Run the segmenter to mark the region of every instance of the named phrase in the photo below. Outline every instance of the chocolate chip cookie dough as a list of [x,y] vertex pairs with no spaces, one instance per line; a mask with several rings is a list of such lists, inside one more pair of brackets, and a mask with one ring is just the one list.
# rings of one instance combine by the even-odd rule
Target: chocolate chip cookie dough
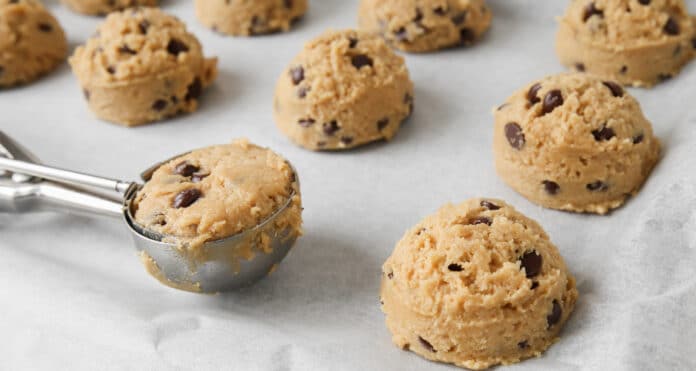
[[383,266],[381,297],[387,325],[397,346],[416,353],[430,360],[448,363],[472,369],[483,369],[499,364],[511,364],[530,357],[538,356],[554,342],[573,309],[578,295],[574,281],[557,249],[539,224],[523,215],[502,201],[491,199],[471,199],[459,205],[446,205],[407,231]]
[[132,7],[141,6],[155,6],[158,4],[158,0],[61,0],[63,4],[64,4],[74,11],[80,13],[88,15],[97,15],[104,16],[111,12],[121,10]]
[[184,248],[184,255],[197,263],[210,258],[201,248],[205,242],[221,239],[254,228],[289,203],[288,207],[260,234],[251,239],[247,247],[239,249],[237,258],[250,260],[258,253],[268,253],[270,238],[262,234],[286,233],[286,239],[297,238],[301,233],[301,204],[299,182],[293,169],[285,159],[268,149],[256,146],[245,140],[237,140],[231,144],[214,146],[196,150],[168,162],[159,167],[138,193],[133,203],[132,212],[138,224],[150,230],[166,236]]
[[486,5],[484,0],[362,0],[359,9],[359,24],[361,29],[376,34],[382,35],[389,44],[401,50],[409,52],[427,52],[459,45],[471,45],[479,39],[489,27],[492,19],[492,13]]
[[694,58],[696,45],[696,27],[682,0],[573,0],[560,22],[556,46],[561,63],[577,71],[592,73],[608,80],[614,80],[626,85],[641,86],[650,86],[676,75],[684,65]]
[[57,21],[44,7],[38,0],[0,0],[0,88],[28,83],[53,70],[64,60],[67,52],[67,43],[63,30]]
[[110,14],[98,29],[96,35],[88,40],[86,44],[77,48],[70,60],[74,73],[78,79],[90,108],[101,119],[129,126],[135,126],[156,121],[185,112],[193,112],[197,109],[200,97],[205,87],[212,83],[217,73],[217,58],[206,59],[203,55],[202,47],[194,35],[188,32],[185,25],[180,20],[155,8],[136,8]]
[[313,150],[335,150],[346,149],[383,139],[388,140],[395,136],[403,120],[411,114],[413,107],[413,85],[403,58],[397,55],[379,38],[360,31],[345,30],[341,31],[329,31],[305,45],[304,49],[281,75],[277,84],[274,103],[274,115],[278,128],[293,141],[303,147]]
[[197,17],[202,24],[220,33],[238,36],[246,36],[264,34],[289,30],[294,22],[303,16],[308,8],[307,0],[196,0],[195,4]]
[[603,214],[622,205],[628,197],[637,193],[658,160],[660,151],[660,142],[653,134],[652,126],[642,113],[639,103],[616,82],[606,81],[583,74],[575,73],[547,77],[531,84],[513,94],[504,104],[495,111],[494,144],[495,163],[498,173],[505,182],[531,201],[546,207],[570,211]]

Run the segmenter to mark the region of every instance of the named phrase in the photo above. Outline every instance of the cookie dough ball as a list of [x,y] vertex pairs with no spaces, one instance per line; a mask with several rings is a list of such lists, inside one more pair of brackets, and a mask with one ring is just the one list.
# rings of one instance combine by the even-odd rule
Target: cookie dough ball
[[257,35],[289,30],[292,24],[306,13],[308,6],[307,0],[196,0],[195,4],[197,16],[201,23],[218,32],[229,35],[244,36]]
[[472,369],[483,369],[499,364],[508,364],[539,355],[554,342],[573,309],[578,295],[574,279],[569,273],[559,252],[539,225],[500,200],[484,199],[471,199],[459,205],[447,205],[419,223],[405,234],[383,266],[381,297],[387,325],[397,346],[414,352],[430,360],[448,363]]
[[351,148],[382,139],[388,140],[395,136],[403,120],[411,114],[413,107],[413,85],[403,58],[397,55],[379,38],[360,31],[330,31],[305,45],[304,49],[281,75],[276,88],[274,107],[275,122],[282,132],[302,147],[313,150],[335,150]]
[[557,40],[556,47],[561,63],[575,70],[594,74],[608,80],[614,80],[626,85],[641,86],[650,86],[676,75],[686,63],[694,57],[696,45],[696,28],[682,0],[573,0],[561,20]]
[[57,21],[44,7],[41,3],[35,0],[0,0],[0,88],[27,83],[32,81],[56,68],[65,58],[67,51],[67,43],[63,30]]
[[136,196],[131,210],[137,223],[150,230],[186,243],[189,255],[197,258],[206,256],[198,251],[204,242],[221,239],[251,229],[278,212],[281,208],[290,205],[268,225],[261,232],[266,233],[266,237],[248,238],[249,246],[237,248],[238,258],[252,259],[255,253],[263,252],[269,253],[268,237],[280,233],[293,240],[301,234],[301,203],[298,179],[292,167],[285,159],[268,149],[254,145],[245,140],[238,140],[231,144],[215,146],[199,149],[167,162],[158,168]]
[[659,158],[660,144],[654,134],[650,123],[643,115],[639,103],[617,83],[575,73],[547,77],[516,92],[495,112],[494,145],[495,161],[498,173],[506,183],[531,201],[545,207],[570,211],[603,214],[622,205],[628,197],[637,193]]
[[409,52],[427,52],[459,45],[470,45],[481,38],[490,25],[492,18],[492,13],[486,5],[484,0],[362,0],[359,9],[359,24],[361,29],[373,33],[382,35],[389,44],[401,50]]
[[132,7],[143,6],[158,6],[158,0],[61,0],[64,4],[74,11],[80,13],[88,15],[105,15],[114,11],[117,11]]
[[180,20],[155,8],[135,8],[130,10],[110,14],[99,28],[95,36],[89,39],[85,45],[78,47],[69,61],[81,85],[89,106],[99,118],[116,123],[132,126],[154,122],[184,112],[196,111],[203,89],[213,81],[217,73],[217,59],[204,59],[202,48],[195,36],[188,32],[185,25]]

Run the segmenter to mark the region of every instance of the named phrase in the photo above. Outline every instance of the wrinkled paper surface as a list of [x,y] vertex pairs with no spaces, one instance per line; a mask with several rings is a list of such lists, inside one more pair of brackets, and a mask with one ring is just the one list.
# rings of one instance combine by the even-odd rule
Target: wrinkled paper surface
[[[47,164],[123,179],[136,179],[140,171],[158,161],[190,149],[246,137],[287,157],[299,170],[305,208],[305,234],[277,271],[254,287],[234,293],[208,296],[179,292],[159,284],[143,270],[122,221],[52,213],[0,216],[0,369],[155,370],[450,370],[392,346],[379,305],[380,267],[406,229],[444,204],[478,196],[503,198],[544,226],[578,280],[579,302],[559,341],[542,356],[504,370],[696,370],[696,95],[696,62],[686,68],[682,75],[652,90],[629,89],[638,99],[664,145],[663,158],[639,195],[610,216],[579,215],[542,209],[516,194],[494,174],[492,155],[492,108],[502,103],[513,91],[543,75],[563,71],[554,54],[555,19],[568,3],[554,0],[490,0],[494,16],[493,28],[480,46],[406,58],[416,87],[415,115],[390,144],[381,143],[344,153],[313,153],[294,146],[275,128],[271,113],[275,80],[306,41],[328,28],[354,27],[358,1],[314,0],[309,15],[289,34],[247,38],[220,37],[197,23],[190,0],[166,1],[163,8],[183,18],[202,41],[206,54],[220,57],[220,77],[206,94],[200,112],[136,130],[97,121],[87,110],[79,87],[66,65],[34,85],[0,92],[0,128],[34,151]],[[91,35],[100,19],[72,14],[55,1],[49,1],[75,47]],[[696,1],[690,1],[691,10],[696,14]]]

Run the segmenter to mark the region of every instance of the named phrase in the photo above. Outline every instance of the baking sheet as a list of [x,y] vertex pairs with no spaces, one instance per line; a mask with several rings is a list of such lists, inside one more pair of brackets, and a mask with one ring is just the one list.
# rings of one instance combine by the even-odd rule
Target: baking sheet
[[[66,65],[34,85],[0,92],[0,129],[19,140],[48,164],[125,179],[135,179],[142,168],[180,152],[245,136],[288,157],[300,172],[304,204],[305,235],[275,273],[249,290],[214,296],[202,296],[169,289],[147,276],[120,221],[58,214],[0,215],[0,369],[145,370],[451,370],[393,347],[379,308],[380,267],[406,229],[444,203],[476,196],[502,197],[545,227],[578,280],[580,300],[558,343],[542,356],[508,368],[512,370],[696,370],[696,110],[696,62],[678,77],[652,90],[632,89],[665,146],[663,158],[640,194],[623,208],[606,217],[556,212],[535,206],[504,185],[493,170],[491,108],[503,102],[512,91],[543,75],[562,71],[553,51],[555,16],[561,14],[568,2],[547,0],[493,0],[494,25],[484,42],[473,48],[406,57],[416,88],[416,113],[391,143],[371,145],[348,153],[312,153],[294,146],[274,128],[271,107],[276,77],[306,41],[328,28],[354,27],[357,1],[315,0],[303,22],[290,34],[250,38],[222,38],[196,23],[190,0],[169,0],[162,7],[185,20],[204,45],[206,53],[220,57],[220,74],[198,113],[138,129],[129,129],[98,121],[87,111],[80,90]],[[47,2],[67,31],[72,48],[85,40],[94,30],[100,19],[71,14],[53,0]],[[689,1],[692,12],[696,12],[696,1]]]

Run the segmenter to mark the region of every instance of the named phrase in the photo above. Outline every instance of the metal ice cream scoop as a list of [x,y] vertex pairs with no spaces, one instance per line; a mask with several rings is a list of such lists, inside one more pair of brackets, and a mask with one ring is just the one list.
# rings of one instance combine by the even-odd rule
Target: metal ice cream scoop
[[[200,263],[193,269],[182,252],[181,245],[136,223],[131,206],[142,184],[100,177],[41,165],[33,154],[0,131],[0,212],[23,213],[46,210],[64,210],[86,214],[96,214],[123,219],[134,240],[136,249],[140,251],[149,272],[165,284],[183,290],[210,293],[229,291],[252,284],[267,275],[287,254],[297,237],[290,226],[282,230],[274,230],[273,223],[290,209],[295,192],[290,195],[286,203],[281,206],[271,215],[254,227],[225,238],[206,242],[200,247],[210,252],[211,259]],[[263,230],[271,237],[268,253],[259,252],[250,260],[241,259],[234,268],[225,257],[234,256],[236,250],[247,248],[249,243],[256,243],[253,236]],[[140,175],[143,180],[148,181],[154,172],[168,160],[150,167]]]

